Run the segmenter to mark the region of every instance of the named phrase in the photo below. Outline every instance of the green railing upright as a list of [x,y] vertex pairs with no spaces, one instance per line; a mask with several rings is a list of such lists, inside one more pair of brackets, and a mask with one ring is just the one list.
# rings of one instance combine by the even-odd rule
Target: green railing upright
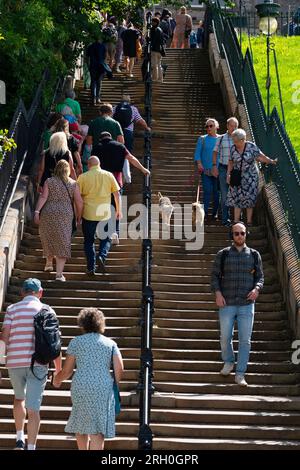
[[253,139],[265,154],[273,158],[278,158],[278,163],[276,167],[272,167],[272,171],[267,167],[263,166],[264,177],[268,183],[271,178],[278,190],[285,213],[285,219],[300,259],[300,167],[295,150],[280,119],[277,109],[275,106],[268,120],[253,67],[250,51],[248,49],[244,58],[231,20],[222,13],[218,0],[210,5],[212,26],[222,58],[226,59],[229,67],[238,102],[245,105],[248,115]]

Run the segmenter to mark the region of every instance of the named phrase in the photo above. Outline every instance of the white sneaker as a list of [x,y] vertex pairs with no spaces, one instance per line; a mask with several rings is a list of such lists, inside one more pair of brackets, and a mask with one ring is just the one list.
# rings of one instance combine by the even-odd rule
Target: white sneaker
[[235,381],[238,385],[243,386],[248,386],[248,384],[245,379],[243,375],[241,374],[236,374],[235,379]]
[[61,275],[56,276],[56,281],[58,281],[65,282],[66,280],[66,279],[63,274]]
[[119,245],[119,237],[117,233],[113,233],[111,237],[112,243],[112,245]]
[[234,367],[234,363],[224,363],[224,365],[220,372],[220,374],[224,376],[228,376],[230,374]]
[[116,69],[116,73],[122,73],[122,72],[118,66]]

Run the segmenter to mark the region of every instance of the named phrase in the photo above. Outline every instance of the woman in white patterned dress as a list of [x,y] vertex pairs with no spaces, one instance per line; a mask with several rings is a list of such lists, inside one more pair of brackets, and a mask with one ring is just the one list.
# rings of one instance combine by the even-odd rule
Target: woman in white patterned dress
[[115,438],[115,402],[113,390],[113,379],[109,369],[113,358],[115,380],[119,384],[124,368],[121,354],[116,343],[103,335],[105,328],[105,318],[102,312],[95,308],[87,308],[80,311],[78,318],[78,325],[83,330],[83,334],[71,340],[67,350],[67,354],[63,368],[54,378],[54,386],[59,387],[62,381],[66,380],[72,375],[76,363],[76,371],[73,377],[71,389],[72,409],[65,431],[69,433],[75,433],[79,450],[104,450],[104,438]]

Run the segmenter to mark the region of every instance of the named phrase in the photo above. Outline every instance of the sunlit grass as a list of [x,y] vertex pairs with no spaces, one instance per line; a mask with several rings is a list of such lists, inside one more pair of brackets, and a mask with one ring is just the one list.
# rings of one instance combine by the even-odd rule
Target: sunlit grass
[[[300,36],[288,37],[283,37],[277,36],[271,38],[271,42],[274,43],[277,57],[282,98],[286,123],[286,130],[300,160],[300,56]],[[266,41],[265,37],[251,37],[251,43],[253,54],[253,63],[258,83],[264,104],[266,110],[266,88],[267,66]],[[281,110],[273,54],[271,50],[270,59],[270,73],[271,77],[270,100],[270,106],[271,112],[275,105],[281,117]],[[249,44],[248,37],[244,35],[242,44],[244,54]]]

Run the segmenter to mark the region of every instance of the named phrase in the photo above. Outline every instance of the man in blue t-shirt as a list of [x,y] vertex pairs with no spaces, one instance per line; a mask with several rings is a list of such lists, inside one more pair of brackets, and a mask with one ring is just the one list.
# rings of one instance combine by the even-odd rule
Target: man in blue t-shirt
[[202,177],[204,204],[205,217],[207,217],[211,197],[213,194],[213,218],[217,219],[218,208],[219,204],[219,194],[217,178],[213,176],[212,170],[213,166],[213,152],[218,138],[217,129],[219,128],[219,124],[214,118],[208,118],[205,125],[207,133],[206,135],[201,135],[198,139],[195,151],[194,159],[197,164],[198,170]]

